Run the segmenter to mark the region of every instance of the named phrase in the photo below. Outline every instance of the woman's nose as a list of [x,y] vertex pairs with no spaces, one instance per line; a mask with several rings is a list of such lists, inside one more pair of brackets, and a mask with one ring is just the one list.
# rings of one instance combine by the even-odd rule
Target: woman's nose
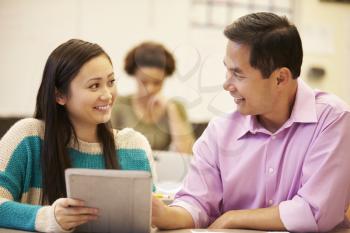
[[155,86],[152,84],[148,84],[146,87],[147,93],[151,94],[152,93],[155,91]]
[[102,100],[108,100],[112,98],[112,92],[108,89],[106,89],[101,93],[100,98]]

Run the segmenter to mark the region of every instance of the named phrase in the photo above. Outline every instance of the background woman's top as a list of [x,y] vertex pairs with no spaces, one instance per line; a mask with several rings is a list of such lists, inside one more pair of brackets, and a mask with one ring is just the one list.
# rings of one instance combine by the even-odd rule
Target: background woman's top
[[[170,128],[170,122],[169,115],[166,110],[164,114],[157,122],[151,123],[146,122],[138,116],[135,112],[132,101],[132,95],[126,96],[119,96],[113,108],[111,120],[113,127],[118,129],[127,127],[131,127],[145,135],[150,143],[153,150],[169,150],[172,142],[172,136]],[[178,114],[181,118],[181,119],[187,126],[189,132],[192,132],[191,125],[188,121],[185,108],[181,103],[175,100],[170,100],[176,107]]]

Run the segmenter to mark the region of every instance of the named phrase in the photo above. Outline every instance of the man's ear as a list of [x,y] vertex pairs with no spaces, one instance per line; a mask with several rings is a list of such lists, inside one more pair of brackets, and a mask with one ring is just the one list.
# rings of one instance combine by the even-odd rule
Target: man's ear
[[291,72],[288,68],[284,67],[281,68],[276,71],[277,72],[276,76],[277,85],[286,85],[289,81],[293,79],[292,73]]
[[63,106],[64,105],[65,105],[67,100],[66,96],[61,93],[56,89],[55,88],[56,103],[58,103],[58,104]]

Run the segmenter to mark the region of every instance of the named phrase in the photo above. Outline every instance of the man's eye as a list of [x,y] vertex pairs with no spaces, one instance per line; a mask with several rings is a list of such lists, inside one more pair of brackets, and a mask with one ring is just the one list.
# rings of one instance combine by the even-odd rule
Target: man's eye
[[233,75],[235,78],[241,80],[245,78],[245,77],[242,76],[237,74],[237,73],[234,72]]

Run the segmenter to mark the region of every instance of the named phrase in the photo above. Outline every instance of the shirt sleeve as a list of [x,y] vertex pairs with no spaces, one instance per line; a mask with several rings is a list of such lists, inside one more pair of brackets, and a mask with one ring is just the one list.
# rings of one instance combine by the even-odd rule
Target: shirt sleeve
[[301,176],[301,187],[296,195],[292,199],[280,203],[279,207],[281,219],[288,231],[302,232],[323,231],[329,231],[344,220],[345,211],[349,203],[350,195],[350,184],[349,180],[350,174],[350,158],[349,154],[350,148],[350,112],[344,112],[335,117],[326,124],[320,131],[310,146],[305,158]]
[[179,206],[187,210],[192,216],[196,228],[205,228],[220,215],[220,204],[222,200],[222,190],[221,179],[217,159],[218,154],[215,136],[215,126],[210,122],[208,127],[203,134],[194,145],[194,158],[191,164],[189,172],[184,181],[183,188],[176,194],[174,202],[170,205],[175,206]]

